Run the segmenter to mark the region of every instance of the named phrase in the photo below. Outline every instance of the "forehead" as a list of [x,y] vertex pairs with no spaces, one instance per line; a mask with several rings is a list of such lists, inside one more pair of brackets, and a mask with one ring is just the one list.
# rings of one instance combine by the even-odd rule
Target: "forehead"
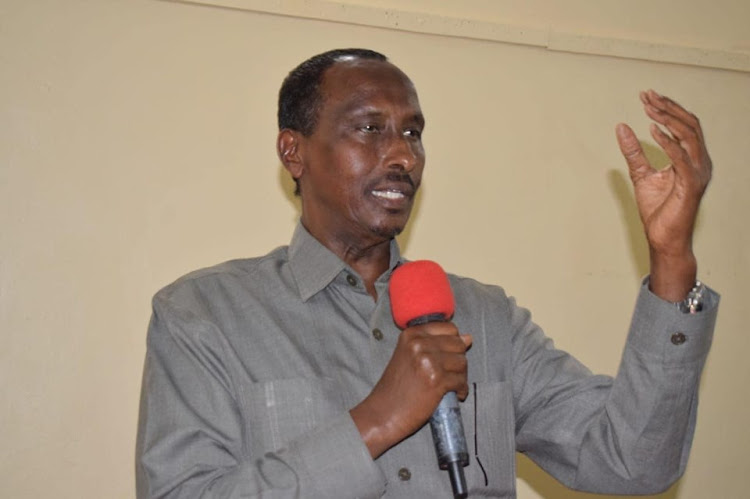
[[353,107],[380,104],[391,104],[410,109],[411,112],[419,112],[419,103],[415,87],[409,78],[398,68],[390,63],[376,60],[360,59],[345,59],[334,64],[324,73],[320,90],[323,101],[323,109],[331,111],[333,108],[341,110]]

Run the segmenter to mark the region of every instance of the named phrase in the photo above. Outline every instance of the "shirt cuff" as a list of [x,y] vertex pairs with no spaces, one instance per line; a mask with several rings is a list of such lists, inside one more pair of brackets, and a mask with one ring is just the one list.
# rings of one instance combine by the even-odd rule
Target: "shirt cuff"
[[675,304],[664,300],[652,293],[648,288],[649,279],[645,278],[642,284],[635,308],[628,339],[629,345],[645,355],[661,357],[665,363],[676,364],[692,363],[703,360],[707,354],[711,344],[720,298],[716,292],[707,287],[704,296],[703,309],[693,315],[680,311]]

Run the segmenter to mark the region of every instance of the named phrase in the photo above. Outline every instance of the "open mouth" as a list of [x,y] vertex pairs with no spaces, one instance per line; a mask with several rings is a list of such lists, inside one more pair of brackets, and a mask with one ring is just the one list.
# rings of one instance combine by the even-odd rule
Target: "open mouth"
[[403,191],[388,189],[390,190],[373,190],[372,193],[375,197],[388,200],[402,200],[407,198],[407,195]]

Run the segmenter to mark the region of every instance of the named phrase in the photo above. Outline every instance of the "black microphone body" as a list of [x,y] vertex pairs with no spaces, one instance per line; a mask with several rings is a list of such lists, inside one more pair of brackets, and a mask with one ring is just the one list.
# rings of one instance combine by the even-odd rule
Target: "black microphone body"
[[[458,399],[455,392],[448,392],[443,397],[429,420],[439,466],[440,468],[448,471],[454,496],[455,499],[463,499],[469,496],[463,469],[469,462],[469,458]],[[425,315],[413,319],[406,323],[408,327],[424,324],[430,322],[444,322],[449,319],[442,313]]]

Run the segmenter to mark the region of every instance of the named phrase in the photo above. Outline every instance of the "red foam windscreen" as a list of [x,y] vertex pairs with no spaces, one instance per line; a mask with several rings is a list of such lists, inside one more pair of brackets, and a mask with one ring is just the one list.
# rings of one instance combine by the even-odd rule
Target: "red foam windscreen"
[[401,265],[392,273],[389,290],[393,317],[395,322],[403,330],[411,320],[428,315],[437,314],[443,315],[446,320],[453,316],[454,310],[454,298],[446,274],[437,263],[427,260],[419,260]]

